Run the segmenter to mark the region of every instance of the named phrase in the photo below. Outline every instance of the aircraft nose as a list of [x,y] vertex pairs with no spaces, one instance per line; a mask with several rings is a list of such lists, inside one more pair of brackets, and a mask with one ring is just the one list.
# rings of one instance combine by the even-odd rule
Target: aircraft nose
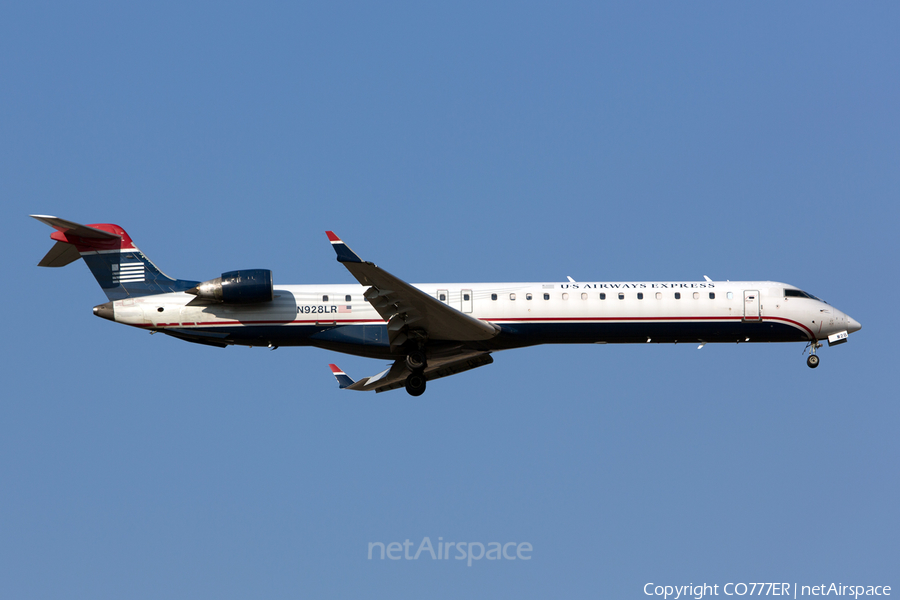
[[861,324],[857,321],[848,315],[847,316],[847,322],[848,332],[851,333],[855,332],[861,329]]

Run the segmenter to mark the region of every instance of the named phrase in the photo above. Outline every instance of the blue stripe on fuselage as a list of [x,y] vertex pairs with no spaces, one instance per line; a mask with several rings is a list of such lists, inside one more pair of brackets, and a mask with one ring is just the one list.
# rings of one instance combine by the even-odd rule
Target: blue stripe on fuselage
[[[646,343],[648,336],[653,343],[700,342],[716,343],[755,342],[808,342],[807,334],[797,327],[778,321],[749,322],[725,321],[543,322],[501,323],[501,333],[495,338],[482,342],[465,343],[462,347],[485,350],[499,350],[543,344],[586,343]],[[227,325],[214,327],[178,328],[180,337],[190,336],[194,331],[199,338],[209,339],[210,334],[231,344],[259,346],[315,346],[355,355],[381,358],[392,356],[385,324],[314,325],[310,324],[250,325]]]

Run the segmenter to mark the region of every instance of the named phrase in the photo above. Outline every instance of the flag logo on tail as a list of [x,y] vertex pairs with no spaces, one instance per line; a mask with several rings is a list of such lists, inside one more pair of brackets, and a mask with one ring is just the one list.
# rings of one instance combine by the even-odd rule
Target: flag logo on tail
[[145,266],[142,262],[112,264],[113,274],[113,283],[120,283],[141,282],[145,281]]

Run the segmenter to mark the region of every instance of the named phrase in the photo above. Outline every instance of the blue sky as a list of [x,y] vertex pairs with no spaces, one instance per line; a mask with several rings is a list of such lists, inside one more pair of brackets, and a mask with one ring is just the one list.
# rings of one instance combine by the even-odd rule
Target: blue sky
[[[6,392],[0,404],[0,594],[9,598],[494,597],[644,598],[643,585],[769,581],[898,586],[898,416],[891,302],[895,298],[900,150],[898,7],[892,3],[654,3],[461,3],[440,7],[395,3],[308,5],[53,3],[6,4],[0,11],[0,193],[8,238],[2,258],[6,339],[0,363]],[[847,345],[823,349],[818,370],[805,367],[802,344],[540,347],[497,354],[493,365],[430,384],[426,395],[341,393],[326,366],[334,361],[355,377],[377,373],[384,363],[311,349],[207,348],[115,325],[90,314],[105,298],[83,264],[43,270],[35,266],[51,244],[48,228],[26,217],[33,212],[122,225],[146,254],[171,276],[202,280],[239,268],[270,268],[279,283],[352,283],[323,234],[333,228],[359,254],[409,281],[488,281],[768,279],[789,282],[825,299],[864,324]],[[421,539],[533,544],[531,561],[368,561],[367,543]]]

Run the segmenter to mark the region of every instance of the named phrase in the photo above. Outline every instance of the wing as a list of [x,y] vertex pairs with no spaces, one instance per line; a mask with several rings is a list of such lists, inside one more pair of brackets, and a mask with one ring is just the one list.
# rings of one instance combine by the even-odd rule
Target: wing
[[[383,392],[403,387],[410,372],[406,366],[405,359],[398,359],[387,369],[376,375],[355,381],[334,364],[329,365],[341,389]],[[492,363],[493,359],[489,353],[485,352],[472,351],[445,357],[429,359],[428,366],[424,372],[424,378],[428,381],[452,375]]]
[[458,341],[479,341],[491,339],[499,333],[499,328],[490,323],[476,319],[439,301],[435,298],[378,267],[374,263],[363,261],[333,232],[328,230],[327,234],[337,254],[337,258],[362,285],[370,286],[364,295],[366,299],[388,324],[388,335],[391,346],[401,346],[409,339],[424,337],[429,340]]

